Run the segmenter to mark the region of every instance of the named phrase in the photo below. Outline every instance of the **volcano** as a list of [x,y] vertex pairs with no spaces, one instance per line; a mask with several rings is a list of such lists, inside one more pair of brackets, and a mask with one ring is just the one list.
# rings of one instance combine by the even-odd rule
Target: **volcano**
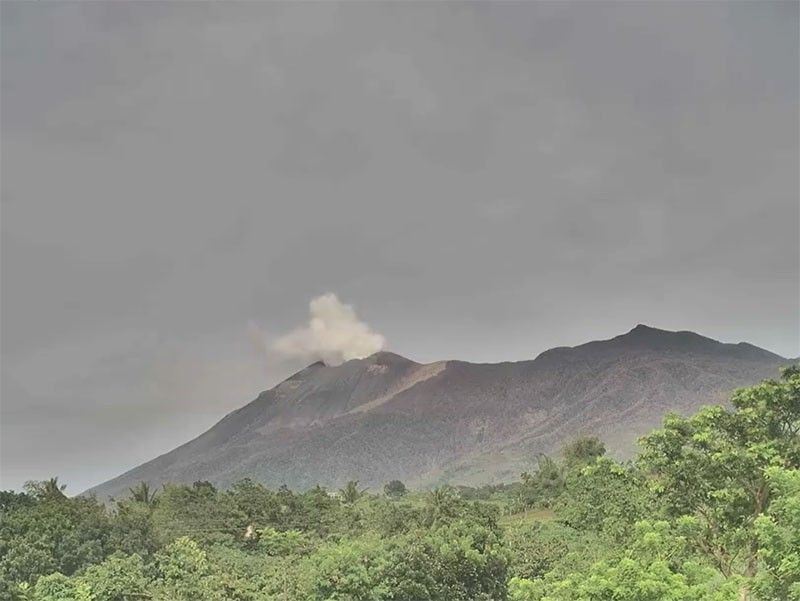
[[634,453],[637,438],[658,426],[666,412],[691,413],[704,405],[724,403],[734,389],[778,376],[778,369],[791,361],[748,343],[725,344],[689,331],[673,332],[640,325],[627,333],[608,340],[548,350],[531,360],[493,364],[477,364],[454,360],[423,364],[389,352],[381,352],[334,367],[315,362],[231,414],[193,440],[88,491],[103,499],[123,494],[140,480],[156,486],[166,482],[208,481],[223,487],[245,478],[301,490],[318,484],[335,488],[352,479],[366,486],[376,487],[397,478],[412,486],[428,486],[444,483],[494,483],[516,479],[539,453],[555,454],[563,444],[581,435],[596,435],[604,440],[611,454],[622,459]]

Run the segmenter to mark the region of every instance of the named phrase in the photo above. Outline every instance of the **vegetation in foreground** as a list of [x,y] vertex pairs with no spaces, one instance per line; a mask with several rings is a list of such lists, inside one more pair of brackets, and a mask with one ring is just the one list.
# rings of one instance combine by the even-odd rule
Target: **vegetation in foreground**
[[399,480],[388,483],[380,494],[363,490],[353,481],[336,493],[319,488],[300,493],[283,488],[272,491],[248,479],[223,492],[204,482],[152,490],[143,483],[108,508],[90,498],[67,498],[57,480],[30,483],[24,493],[0,492],[0,599],[47,601],[128,601],[146,599],[170,601],[365,601],[460,600],[563,601],[800,601],[800,367],[791,367],[779,379],[734,393],[731,408],[709,407],[689,418],[667,416],[663,428],[642,439],[641,453],[633,463],[618,463],[604,456],[603,443],[590,437],[570,443],[559,458],[537,457],[537,468],[514,484],[479,488],[445,487],[425,492],[409,492]]

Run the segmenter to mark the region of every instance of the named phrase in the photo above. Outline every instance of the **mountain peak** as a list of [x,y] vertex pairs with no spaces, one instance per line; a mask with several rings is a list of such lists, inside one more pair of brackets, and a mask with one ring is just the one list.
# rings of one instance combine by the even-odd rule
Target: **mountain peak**
[[620,342],[657,349],[692,350],[709,349],[713,347],[721,347],[723,343],[690,331],[672,331],[657,328],[643,324],[638,324],[627,333],[612,339]]
[[664,333],[668,332],[668,331],[653,327],[645,324],[639,323],[633,329],[628,332],[628,334],[639,333]]
[[648,340],[669,339],[678,335],[695,337],[706,340],[710,339],[690,331],[672,331],[654,327],[640,323],[628,332],[616,338]]
[[691,331],[673,331],[660,329],[642,324],[639,324],[627,333],[617,337],[612,340],[635,346],[644,347],[655,350],[665,350],[686,352],[721,353],[743,357],[758,358],[782,359],[780,356],[748,343],[741,343],[735,344],[722,342]]
[[398,354],[388,351],[379,351],[367,357],[363,360],[374,363],[381,364],[413,363],[411,360]]
[[378,351],[365,357],[350,359],[342,363],[330,365],[320,360],[308,366],[298,373],[303,373],[321,367],[336,368],[345,365],[372,364],[385,365],[391,365],[410,364],[414,362],[398,354],[388,351]]
[[593,361],[603,355],[613,356],[622,351],[633,351],[637,352],[648,351],[675,353],[703,354],[713,356],[757,360],[785,360],[780,356],[748,343],[724,343],[691,331],[674,331],[657,328],[643,324],[638,324],[626,333],[604,340],[597,340],[573,347],[556,347],[543,352],[535,359],[550,364],[559,362],[568,357],[583,357]]

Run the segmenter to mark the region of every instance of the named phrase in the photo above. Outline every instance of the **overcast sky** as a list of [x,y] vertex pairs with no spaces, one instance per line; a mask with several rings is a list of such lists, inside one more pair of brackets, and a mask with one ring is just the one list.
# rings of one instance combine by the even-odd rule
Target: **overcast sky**
[[73,494],[183,443],[301,366],[266,352],[277,337],[308,321],[308,302],[324,292],[336,293],[395,351],[420,362],[448,358],[491,361],[530,359],[549,347],[614,336],[641,322],[666,329],[689,329],[728,342],[748,341],[786,356],[799,356],[798,3],[740,2],[531,3],[28,3],[4,1],[2,9],[2,489],[58,474]]

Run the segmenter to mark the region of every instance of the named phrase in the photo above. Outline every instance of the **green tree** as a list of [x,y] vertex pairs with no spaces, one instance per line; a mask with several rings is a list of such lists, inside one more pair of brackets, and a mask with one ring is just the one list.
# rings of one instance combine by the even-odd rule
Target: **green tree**
[[463,507],[463,503],[452,488],[447,486],[442,486],[431,491],[426,495],[425,502],[423,522],[424,526],[429,528],[453,521],[458,518]]
[[25,507],[29,507],[35,503],[35,498],[29,494],[24,492],[20,493],[13,491],[0,491],[0,514],[6,514],[19,508]]
[[309,551],[311,547],[311,543],[307,535],[300,531],[296,530],[279,531],[270,527],[257,530],[258,549],[269,556],[283,556],[304,554]]
[[204,550],[194,541],[187,537],[181,537],[168,545],[156,555],[155,562],[157,578],[153,586],[156,598],[168,599],[173,601],[224,600],[221,583],[213,572],[212,567]]
[[402,481],[398,480],[392,480],[384,486],[384,493],[387,497],[392,498],[399,498],[404,496],[408,493],[405,485]]
[[610,537],[618,544],[628,535],[636,521],[652,514],[656,506],[648,490],[646,481],[634,468],[616,462],[608,458],[601,458],[581,469],[570,472],[566,480],[564,492],[556,505],[556,511],[561,521],[578,530],[587,530],[602,532]]
[[308,576],[306,598],[310,601],[379,601],[391,599],[390,586],[386,579],[389,562],[386,546],[376,538],[370,537],[361,539],[347,540],[323,547],[306,561],[304,571]]
[[339,496],[343,503],[349,504],[353,504],[359,500],[363,496],[367,489],[358,489],[358,480],[352,480],[347,482],[344,488],[340,489]]
[[234,507],[246,516],[248,521],[264,525],[274,522],[279,509],[275,493],[261,484],[247,478],[235,483],[226,493]]
[[759,574],[754,588],[765,601],[800,601],[800,470],[772,467],[767,470],[766,474],[772,496],[772,500],[768,513],[759,516],[755,523],[759,549],[758,554],[763,567]]
[[585,571],[593,564],[608,557],[610,549],[614,549],[614,545],[597,533],[590,531],[581,531],[559,522],[538,522],[524,523],[505,529],[505,540],[510,553],[509,572],[511,576],[528,579],[540,579],[549,574],[564,577],[572,573]]
[[732,397],[733,410],[709,406],[690,418],[668,416],[663,428],[642,439],[643,451],[639,464],[649,472],[653,488],[673,516],[688,515],[696,521],[694,544],[726,578],[744,579],[739,595],[742,601],[752,598],[749,581],[759,574],[759,534],[755,525],[759,517],[769,513],[773,495],[767,475],[769,467],[798,468],[800,463],[800,369],[785,370],[781,381],[768,380],[756,386],[739,390]]
[[606,449],[605,445],[597,436],[588,436],[579,438],[565,445],[562,451],[564,462],[566,469],[570,469],[579,468],[592,463],[598,458],[606,454]]
[[423,522],[424,509],[415,504],[404,502],[388,501],[376,498],[364,511],[364,527],[378,532],[384,536],[393,536],[406,533],[421,526]]
[[246,515],[232,502],[230,496],[219,492],[207,482],[197,482],[190,486],[175,484],[165,485],[153,510],[152,518],[155,531],[160,545],[167,544],[180,537],[188,536],[202,543],[214,543],[234,545],[243,541],[249,523]]
[[[32,589],[33,595],[28,598],[38,601],[91,601],[91,594],[87,587],[76,580],[58,572],[40,577]],[[29,590],[26,585],[23,590]]]
[[519,500],[524,507],[548,507],[561,494],[564,484],[564,472],[561,466],[551,458],[541,453],[536,459],[538,468],[532,474],[527,472],[521,473],[522,485],[519,495]]
[[99,564],[88,567],[82,575],[76,579],[76,588],[90,593],[89,598],[93,601],[137,601],[143,598],[149,598],[149,583],[145,573],[145,565],[140,555],[127,555],[120,553],[111,556]]
[[157,492],[151,490],[149,483],[145,482],[140,482],[139,484],[129,489],[130,491],[130,498],[134,501],[148,505],[155,505],[157,501],[158,496]]
[[128,498],[118,502],[111,518],[109,537],[109,547],[114,550],[123,552],[127,554],[140,554],[147,557],[159,548],[159,538],[154,521],[153,515],[154,505],[137,501],[132,498]]
[[713,601],[732,600],[733,589],[716,578],[713,569],[693,560],[686,548],[686,541],[668,521],[643,521],[637,523],[631,543],[619,557],[597,562],[585,571],[571,574],[564,578],[548,576],[539,580],[512,578],[509,584],[510,600],[515,601]]
[[67,484],[60,484],[57,477],[53,477],[49,479],[41,481],[27,481],[24,486],[26,492],[35,498],[40,500],[55,501],[61,501],[67,498],[63,491],[66,489]]
[[109,520],[104,508],[95,499],[82,497],[69,498],[52,494],[54,490],[61,491],[54,478],[55,487],[45,494],[37,495],[37,501],[30,505],[26,504],[4,513],[0,522],[0,582],[11,583],[27,582],[33,584],[39,576],[59,572],[68,576],[80,569],[103,560],[109,552]]
[[308,532],[313,532],[319,536],[324,537],[334,532],[340,532],[343,524],[347,522],[353,524],[353,515],[347,516],[343,513],[341,503],[323,487],[317,486],[300,495],[300,511],[296,514],[297,518],[292,520],[292,528]]
[[394,541],[389,552],[390,559],[386,578],[392,599],[400,600],[413,599],[436,601],[498,601],[506,599],[506,589],[508,554],[497,531],[470,519],[460,519],[425,532],[412,532]]

